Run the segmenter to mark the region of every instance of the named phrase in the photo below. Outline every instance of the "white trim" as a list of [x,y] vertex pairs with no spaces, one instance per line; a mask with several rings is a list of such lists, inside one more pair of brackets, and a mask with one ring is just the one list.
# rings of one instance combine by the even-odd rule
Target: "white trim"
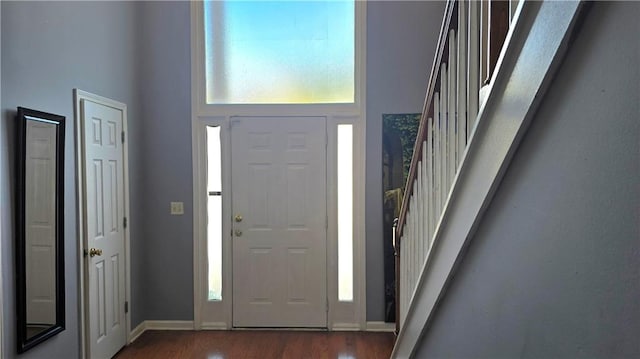
[[477,122],[445,206],[444,213],[437,226],[432,248],[423,267],[404,322],[392,354],[392,358],[408,358],[412,356],[424,331],[430,324],[439,303],[445,294],[449,282],[484,213],[488,207],[513,156],[520,143],[537,108],[567,50],[569,39],[583,4],[579,2],[521,2],[514,18],[515,25],[509,31],[492,79],[488,97],[479,112]]
[[[230,153],[223,148],[229,145],[228,124],[230,116],[319,116],[327,118],[327,131],[329,138],[327,152],[327,208],[329,219],[327,238],[327,253],[332,253],[332,242],[337,240],[337,230],[333,218],[337,214],[331,208],[335,191],[332,181],[332,145],[336,143],[331,134],[336,132],[330,127],[339,123],[352,123],[354,127],[354,184],[365,183],[366,127],[366,1],[356,1],[355,59],[355,102],[350,104],[282,105],[209,105],[205,103],[205,91],[204,60],[202,2],[192,2],[191,7],[191,25],[192,141],[194,236],[194,326],[196,330],[209,328],[205,320],[213,321],[216,330],[223,326],[230,330],[232,323],[231,263],[227,259],[223,269],[223,300],[217,304],[207,303],[204,296],[206,283],[204,270],[205,252],[203,247],[206,233],[203,223],[204,204],[198,193],[204,193],[202,170],[205,159],[202,126],[215,124],[222,127],[223,163],[223,191],[231,194],[230,163]],[[337,284],[337,276],[332,275],[332,261],[328,257],[327,264],[329,314],[327,320],[327,328],[341,328],[345,325],[363,330],[366,326],[366,259],[365,236],[365,186],[354,185],[354,302],[337,302]],[[223,208],[223,233],[229,234],[230,213]],[[231,258],[230,247],[230,238],[224,238],[223,258]],[[206,318],[207,307],[218,306],[214,317]]]
[[[0,333],[0,358],[4,358],[4,313],[4,288],[3,273],[6,272],[0,273],[0,309]],[[3,218],[2,212],[4,211],[4,205],[0,207],[0,238],[2,238]],[[4,136],[11,136],[8,134],[0,133],[0,148],[4,149]],[[4,268],[2,258],[2,248],[3,244],[0,240],[0,268]],[[4,167],[0,170],[1,176],[6,177],[8,182],[9,173],[3,171]],[[2,197],[2,188],[0,188],[0,203],[6,203]],[[0,87],[0,110],[2,108],[1,84]],[[2,63],[1,46],[0,47],[0,69],[2,68],[1,63]],[[1,28],[1,7],[0,5],[0,30]],[[14,208],[13,203],[9,203],[9,208]],[[1,71],[0,72],[0,85],[2,76]],[[0,164],[4,164],[1,158],[0,160]],[[0,185],[2,182],[2,178],[0,178]],[[5,157],[5,153],[0,156]],[[11,162],[7,160],[7,165]],[[6,128],[6,121],[5,122],[5,130]]]
[[227,322],[204,322],[206,323],[201,323],[201,329],[206,330],[226,330],[230,329],[228,326]]
[[302,105],[296,104],[273,104],[243,105],[240,104],[236,105],[207,105],[197,110],[200,112],[194,112],[203,117],[222,116],[238,116],[249,117],[272,116],[281,115],[285,113],[289,116],[294,117],[310,117],[319,116],[319,114],[338,114],[347,116],[354,115],[361,113],[359,106],[355,104],[306,104]]
[[[198,195],[206,193],[206,183],[202,177],[206,168],[205,137],[204,126],[220,126],[221,130],[223,190],[223,197],[231,193],[229,125],[229,116],[217,114],[210,116],[200,116],[197,112],[200,102],[204,100],[204,74],[204,60],[203,34],[200,30],[203,28],[202,2],[192,2],[190,7],[191,15],[191,72],[192,94],[191,99],[192,107],[192,163],[193,185],[193,207],[194,259],[193,263],[194,283],[194,326],[195,330],[206,329],[218,329],[224,324],[224,329],[231,329],[232,301],[232,284],[231,261],[226,259],[231,257],[230,217],[230,202],[223,199],[223,276],[222,301],[216,302],[208,302],[205,298],[207,282],[204,264],[206,260],[205,244],[206,240],[206,225],[205,210],[206,202]],[[215,328],[210,328],[211,323],[215,323]],[[206,320],[214,320],[207,324]],[[210,313],[212,309],[215,313]]]
[[[192,123],[193,168],[194,238],[194,324],[196,330],[205,329],[219,329],[222,325],[226,329],[231,329],[232,295],[232,262],[226,259],[232,256],[232,243],[229,229],[231,228],[231,204],[229,200],[231,191],[230,148],[228,125],[228,117],[214,117],[212,118],[200,118]],[[207,259],[206,242],[206,220],[205,213],[206,199],[202,198],[206,193],[206,182],[203,176],[206,165],[206,133],[205,128],[209,126],[219,126],[221,139],[223,203],[222,239],[223,247],[223,276],[222,301],[210,302],[206,300],[206,287],[208,282],[204,268]],[[212,324],[216,328],[211,328]]]
[[154,320],[146,320],[145,323],[145,330],[194,330],[194,322],[190,321]]
[[[84,137],[81,132],[81,100],[87,100],[120,110],[123,115],[123,121],[122,128],[128,137],[127,113],[127,106],[123,103],[75,88],[73,90],[75,125],[75,144],[77,215],[77,226],[79,266],[78,276],[79,298],[80,337],[81,355],[83,359],[90,356],[90,352],[88,329],[86,325],[87,313],[86,297],[88,293],[85,284],[85,277],[88,269],[83,255],[87,239],[83,236],[85,224],[84,214],[84,197],[82,181],[84,177],[83,155]],[[131,220],[124,229],[125,239],[125,301],[129,302],[129,311],[125,315],[125,338],[129,340],[131,333],[131,300],[130,296],[131,290],[130,265],[130,236]],[[124,186],[124,194],[125,198],[124,209],[126,218],[130,218],[130,208],[128,146],[128,138],[127,136],[123,146]]]
[[361,331],[362,329],[359,323],[341,323],[337,322],[339,323],[334,323],[330,328],[329,326],[329,330],[334,331]]
[[366,331],[371,332],[395,332],[396,327],[396,323],[390,323],[379,321],[368,321],[366,324]]
[[128,344],[132,343],[136,340],[145,332],[149,330],[162,330],[181,331],[194,330],[194,321],[175,321],[167,320],[163,321],[155,320],[148,320],[142,322],[131,331],[128,337]]
[[[366,59],[367,1],[356,1],[356,64],[357,94],[360,105],[360,114],[362,121],[354,127],[354,133],[359,133],[354,142],[354,160],[356,164],[354,170],[354,178],[355,184],[366,184],[366,178],[366,98]],[[354,205],[354,256],[354,277],[359,279],[358,284],[359,291],[356,304],[357,320],[362,330],[366,325],[366,208],[366,194],[365,185],[354,185],[355,190]]]
[[147,330],[145,321],[143,321],[131,331],[129,335],[128,342],[129,344],[134,342],[136,340]]

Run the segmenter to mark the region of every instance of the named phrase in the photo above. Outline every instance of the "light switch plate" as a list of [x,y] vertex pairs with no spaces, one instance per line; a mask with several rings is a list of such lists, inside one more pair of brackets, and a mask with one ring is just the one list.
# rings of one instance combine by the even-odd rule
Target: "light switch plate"
[[171,211],[171,215],[183,215],[184,213],[184,206],[183,202],[171,202],[170,205]]

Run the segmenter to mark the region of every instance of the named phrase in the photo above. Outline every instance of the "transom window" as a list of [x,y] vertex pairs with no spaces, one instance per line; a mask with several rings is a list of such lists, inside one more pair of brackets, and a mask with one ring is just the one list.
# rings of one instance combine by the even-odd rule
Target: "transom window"
[[206,104],[297,104],[354,103],[355,73],[355,5],[353,0],[333,0],[329,1],[205,1],[204,14],[206,86]]

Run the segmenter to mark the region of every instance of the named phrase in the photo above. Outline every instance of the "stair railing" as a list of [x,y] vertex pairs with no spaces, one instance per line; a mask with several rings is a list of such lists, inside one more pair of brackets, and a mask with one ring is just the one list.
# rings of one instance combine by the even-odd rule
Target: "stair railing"
[[518,1],[486,1],[450,0],[446,5],[434,62],[432,67],[417,138],[415,145],[401,210],[394,238],[395,249],[397,253],[397,279],[398,332],[402,327],[422,270],[444,211],[479,111],[484,95],[483,86],[487,89]]

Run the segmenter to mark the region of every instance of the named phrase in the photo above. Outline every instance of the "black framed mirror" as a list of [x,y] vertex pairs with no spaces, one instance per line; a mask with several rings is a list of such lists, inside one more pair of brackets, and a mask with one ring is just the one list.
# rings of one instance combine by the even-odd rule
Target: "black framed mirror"
[[17,152],[16,165],[17,169],[16,194],[16,256],[17,330],[18,352],[21,353],[57,334],[65,329],[64,276],[64,149],[65,117],[39,111],[18,107],[17,112]]

